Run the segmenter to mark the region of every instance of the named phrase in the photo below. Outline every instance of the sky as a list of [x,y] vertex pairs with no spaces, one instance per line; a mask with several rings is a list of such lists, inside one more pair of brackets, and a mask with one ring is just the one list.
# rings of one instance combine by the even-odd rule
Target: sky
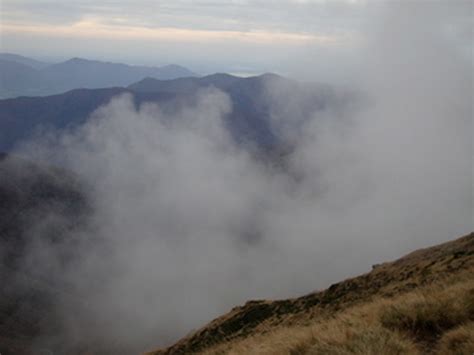
[[[366,40],[367,22],[378,16],[381,9],[388,3],[397,4],[401,1],[333,0],[231,0],[227,1],[207,0],[135,0],[106,0],[102,1],[82,0],[65,1],[57,0],[1,0],[1,49],[5,52],[12,52],[52,61],[78,57],[146,65],[181,64],[202,74],[220,71],[245,74],[259,73],[269,71],[301,77],[306,76],[295,63],[295,58],[310,58],[313,67],[311,72],[326,80],[334,78],[326,77],[328,72],[335,76],[336,67],[347,72],[353,69],[354,53]],[[440,1],[437,6],[446,7],[451,16],[447,16],[446,32],[472,53],[472,3],[464,0]]]

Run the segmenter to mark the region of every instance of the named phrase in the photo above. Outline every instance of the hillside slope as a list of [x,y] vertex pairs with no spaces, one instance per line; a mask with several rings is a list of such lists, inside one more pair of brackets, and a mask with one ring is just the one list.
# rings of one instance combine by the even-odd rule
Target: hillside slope
[[460,350],[460,354],[471,353],[474,345],[474,232],[459,239],[436,246],[415,251],[395,261],[373,266],[372,272],[331,285],[328,289],[292,299],[273,301],[260,300],[248,302],[211,322],[168,348],[150,352],[149,355],[168,354],[201,353],[224,354],[230,353],[333,354],[376,354],[381,352],[397,354],[410,353],[428,353],[439,346],[440,353],[451,353],[450,345]]

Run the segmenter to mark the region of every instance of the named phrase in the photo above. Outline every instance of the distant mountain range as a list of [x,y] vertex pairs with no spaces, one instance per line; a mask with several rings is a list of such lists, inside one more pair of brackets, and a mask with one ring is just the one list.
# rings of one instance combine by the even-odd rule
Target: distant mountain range
[[52,64],[25,57],[20,55],[9,53],[0,53],[0,60],[13,62],[16,63],[22,64],[35,69],[43,69]]
[[70,90],[80,88],[100,88],[129,85],[146,77],[150,77],[165,80],[173,79],[181,77],[190,77],[197,75],[186,68],[176,65],[169,65],[161,67],[133,66],[124,64],[98,61],[79,58],[75,58],[56,64],[50,64],[10,53],[0,53],[0,98],[12,98],[20,96],[41,96],[57,94]]
[[[24,97],[0,100],[0,151],[9,152],[17,142],[28,138],[39,129],[62,129],[83,124],[91,113],[100,106],[105,104],[113,97],[126,92],[131,93],[137,106],[143,102],[158,102],[167,110],[175,110],[186,102],[190,102],[199,89],[210,87],[218,88],[228,94],[233,103],[233,110],[225,119],[229,129],[237,142],[250,142],[261,148],[272,148],[281,143],[272,122],[280,117],[291,116],[292,120],[286,124],[298,124],[319,111],[330,108],[334,110],[341,110],[352,100],[346,95],[336,91],[328,85],[304,84],[273,74],[266,74],[254,77],[242,78],[224,74],[216,74],[208,76],[179,78],[172,80],[160,80],[152,78],[146,78],[127,87],[120,87],[100,89],[78,89],[56,95],[44,97]],[[291,93],[291,103],[285,98]]]

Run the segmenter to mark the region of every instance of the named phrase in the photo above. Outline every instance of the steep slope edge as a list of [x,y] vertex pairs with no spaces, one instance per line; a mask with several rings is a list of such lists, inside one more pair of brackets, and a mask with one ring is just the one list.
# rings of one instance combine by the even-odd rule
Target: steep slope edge
[[148,355],[193,353],[200,352],[216,346],[236,342],[241,339],[274,331],[279,328],[309,325],[319,319],[331,319],[349,308],[366,304],[375,300],[389,299],[436,284],[451,283],[457,280],[472,280],[474,268],[474,232],[456,240],[432,247],[415,251],[395,261],[373,266],[373,270],[366,274],[331,285],[328,289],[293,299],[270,301],[263,300],[247,302],[245,305],[233,308],[230,312],[216,319],[168,348],[150,352]]

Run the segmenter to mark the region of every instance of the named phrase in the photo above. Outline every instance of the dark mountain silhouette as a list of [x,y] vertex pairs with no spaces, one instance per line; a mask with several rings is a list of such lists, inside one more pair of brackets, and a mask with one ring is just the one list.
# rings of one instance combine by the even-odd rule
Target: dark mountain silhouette
[[7,53],[0,54],[0,98],[9,98],[21,96],[40,96],[58,94],[70,90],[80,88],[101,88],[119,86],[126,86],[146,77],[152,77],[166,80],[181,77],[188,77],[197,75],[187,69],[177,65],[169,65],[161,67],[134,66],[123,64],[98,61],[79,58],[74,58],[64,62],[50,65],[28,58]]
[[[213,87],[219,88],[229,95],[233,105],[233,112],[225,118],[231,133],[238,142],[249,143],[261,148],[273,148],[280,143],[277,130],[272,126],[272,122],[291,113],[293,122],[297,124],[316,112],[331,107],[338,110],[346,104],[333,89],[327,86],[303,84],[272,74],[248,78],[240,78],[225,74],[215,74],[200,78],[192,77],[169,80],[160,80],[147,78],[126,88],[88,89],[73,90],[62,94],[45,97],[24,97],[13,99],[0,100],[0,151],[10,151],[15,144],[30,137],[36,132],[46,129],[62,129],[82,124],[92,112],[100,106],[105,104],[113,97],[126,92],[132,93],[137,105],[143,102],[150,101],[159,103],[171,110],[179,108],[183,103],[191,102],[198,89]],[[291,93],[294,98],[290,104],[283,105],[279,103],[280,95],[286,95]]]
[[103,89],[91,90],[81,89],[68,92],[64,94],[56,95],[45,97],[22,97],[15,99],[0,100],[0,151],[9,151],[14,144],[23,139],[27,138],[37,130],[43,129],[61,129],[83,123],[88,115],[101,105],[107,102],[112,97],[121,93],[125,89],[115,88]]
[[191,93],[200,88],[211,86],[224,90],[234,83],[238,82],[243,79],[228,74],[220,73],[214,74],[199,78],[195,77],[186,77],[173,80],[160,80],[148,77],[138,82],[128,86],[129,89],[135,92],[166,92],[180,94]]
[[[8,152],[19,141],[30,138],[35,134],[40,134],[45,131],[56,131],[76,127],[84,123],[90,114],[100,106],[108,103],[112,97],[131,91],[123,88],[108,88],[106,89],[77,89],[62,94],[43,97],[23,97],[12,99],[0,100],[0,151]],[[136,95],[137,105],[144,101],[166,102],[171,99],[172,95],[162,94],[143,94]]]
[[[278,143],[279,135],[277,122],[285,121],[287,125],[299,125],[313,115],[325,109],[342,110],[355,101],[360,99],[353,94],[346,90],[337,91],[329,85],[302,83],[271,73],[245,78],[236,77],[228,74],[220,73],[198,78],[182,78],[168,81],[146,78],[127,87],[135,93],[161,93],[188,94],[194,92],[199,88],[215,87],[227,93],[231,99],[233,104],[232,118],[229,122],[232,132],[239,132],[235,137],[239,141],[246,141],[257,142],[259,146],[271,147]],[[291,120],[285,119],[291,116]]]

